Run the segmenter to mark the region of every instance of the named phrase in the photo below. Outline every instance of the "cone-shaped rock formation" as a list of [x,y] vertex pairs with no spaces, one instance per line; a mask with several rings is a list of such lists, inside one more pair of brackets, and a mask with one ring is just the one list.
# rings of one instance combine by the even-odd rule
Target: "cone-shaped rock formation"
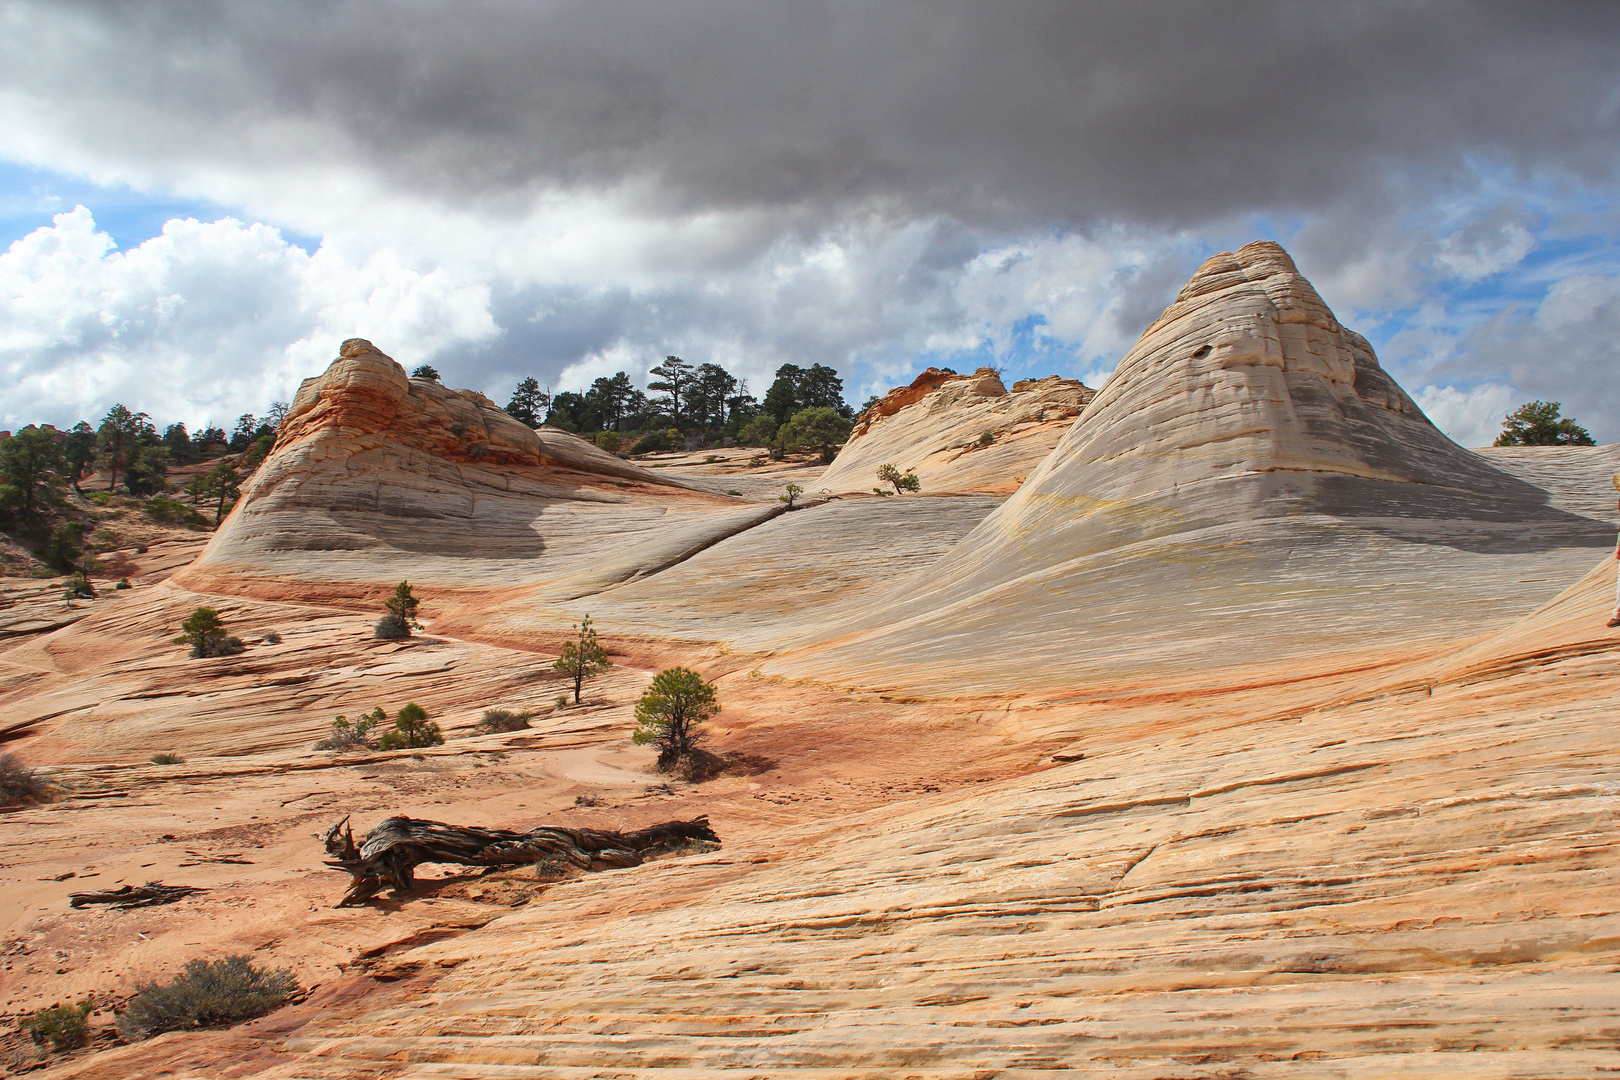
[[1195,670],[1469,630],[1470,620],[1506,619],[1528,606],[1513,586],[1520,570],[1545,564],[1588,566],[1592,554],[1569,549],[1612,543],[1608,526],[1552,507],[1545,491],[1508,475],[1444,437],[1379,365],[1367,341],[1342,326],[1278,244],[1256,243],[1209,259],[1119,365],[1114,375],[1015,495],[927,573],[902,601],[863,617],[856,633],[822,655],[785,661],[783,669],[873,680],[970,686],[1025,685]]

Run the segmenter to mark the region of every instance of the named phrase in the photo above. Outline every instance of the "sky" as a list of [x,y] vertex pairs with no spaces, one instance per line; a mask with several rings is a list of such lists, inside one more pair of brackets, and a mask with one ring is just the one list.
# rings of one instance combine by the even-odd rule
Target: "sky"
[[1620,4],[1233,0],[1107,4],[937,0],[928,4],[644,2],[144,3],[2,0],[0,25],[0,428],[98,418],[114,401],[196,429],[287,399],[353,336],[503,402],[523,376],[564,391],[624,369],[639,383],[666,354],[726,366],[761,395],[780,363],[835,366],[854,405],[933,366],[999,366],[1008,379],[1059,373],[1098,386],[1206,256],[1261,238],[1280,241],[1344,323],[1369,337],[1384,364],[1441,428],[1464,445],[1488,444],[1506,411],[1530,399],[1556,400],[1602,442],[1620,441]]

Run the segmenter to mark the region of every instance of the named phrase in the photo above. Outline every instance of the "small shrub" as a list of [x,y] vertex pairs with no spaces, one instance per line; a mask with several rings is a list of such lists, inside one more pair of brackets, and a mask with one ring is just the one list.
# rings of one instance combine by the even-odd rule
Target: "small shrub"
[[443,744],[445,740],[438,725],[429,719],[426,710],[414,703],[407,703],[396,716],[394,730],[384,733],[379,742],[379,748],[385,751],[399,749],[412,749]]
[[920,490],[920,480],[914,472],[909,470],[903,474],[892,464],[884,464],[877,472],[878,479],[893,486],[895,494],[899,494],[904,491],[916,492]]
[[75,571],[70,578],[63,594],[63,600],[84,599],[92,599],[96,597],[95,589],[82,571]]
[[115,586],[115,591],[119,591],[128,590],[132,588],[129,578],[126,576],[121,578]]
[[709,455],[704,458],[704,463],[707,464],[721,462],[725,460],[723,456],[719,455]]
[[797,497],[803,493],[804,489],[801,485],[791,482],[785,485],[784,493],[778,497],[780,502],[786,503],[788,511],[794,509],[794,504]]
[[595,443],[598,448],[609,453],[616,453],[621,449],[622,439],[618,432],[602,431],[595,435]]
[[168,765],[181,764],[185,763],[185,758],[177,753],[169,752],[160,752],[152,755],[149,761],[153,764],[160,765]]
[[182,634],[172,641],[176,644],[189,644],[191,658],[221,657],[241,653],[246,648],[239,638],[229,635],[216,610],[200,606],[181,624]]
[[407,581],[400,581],[393,595],[384,602],[387,612],[374,627],[374,636],[379,639],[391,640],[411,637],[412,628],[421,629],[421,624],[417,621],[416,614],[420,602],[413,594]]
[[134,554],[146,554],[149,549],[147,544],[139,544],[134,549]]
[[239,954],[213,961],[194,960],[188,963],[180,974],[167,984],[151,983],[137,985],[137,993],[116,1023],[119,1033],[129,1039],[145,1039],[162,1032],[222,1025],[261,1015],[281,1005],[299,986],[290,972],[285,970],[266,971],[255,966],[249,956]]
[[894,495],[894,492],[880,487],[873,487],[872,492],[876,495],[886,497]]
[[381,640],[394,640],[407,638],[411,637],[411,630],[409,625],[401,616],[390,613],[385,615],[375,624],[374,637]]
[[739,490],[732,489],[728,489],[725,493],[729,496],[742,496],[743,493]]
[[374,729],[387,722],[387,716],[378,706],[369,714],[360,717],[352,722],[344,715],[337,716],[332,723],[331,732],[327,738],[317,742],[313,748],[317,750],[342,751],[357,749],[377,749],[377,744],[372,735]]
[[144,502],[143,509],[147,516],[158,522],[205,528],[210,524],[202,514],[180,502],[163,495],[155,495]]
[[995,437],[992,432],[986,431],[979,437],[978,442],[980,446],[985,446],[989,445],[993,442]]
[[560,695],[556,700],[555,706],[558,710],[565,709],[569,703],[569,698],[565,695]]
[[19,1025],[37,1045],[49,1044],[52,1050],[61,1051],[84,1045],[88,1035],[88,1018],[94,1009],[93,999],[88,997],[76,1005],[58,1005],[38,1010]]
[[592,794],[581,794],[576,796],[575,805],[583,807],[594,807],[602,805],[603,801],[597,796]]
[[104,490],[97,490],[86,494],[85,497],[98,506],[104,507],[108,505],[114,497],[112,492]]
[[277,631],[271,630],[266,633],[262,639],[262,643],[268,645],[276,645],[281,643],[282,639]]
[[0,806],[14,806],[47,802],[55,789],[55,784],[46,776],[26,764],[21,758],[11,754],[0,754]]
[[485,711],[481,720],[474,729],[475,733],[482,734],[516,731],[529,728],[533,714],[529,712],[513,712],[508,710],[494,709]]

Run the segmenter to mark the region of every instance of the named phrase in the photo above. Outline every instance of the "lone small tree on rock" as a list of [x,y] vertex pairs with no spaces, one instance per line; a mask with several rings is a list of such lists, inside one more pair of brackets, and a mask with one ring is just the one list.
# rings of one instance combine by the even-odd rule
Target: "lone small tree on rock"
[[396,588],[395,593],[384,602],[387,612],[377,623],[374,630],[374,636],[379,639],[392,640],[410,637],[412,628],[418,629],[422,628],[415,615],[420,602],[413,594],[408,581],[402,581]]
[[1561,403],[1536,400],[1525,404],[1504,418],[1502,431],[1492,444],[1499,447],[1545,445],[1593,446],[1595,442],[1589,432],[1572,418],[1561,416]]
[[553,668],[573,682],[573,704],[580,704],[583,683],[608,669],[612,665],[605,651],[600,645],[588,614],[581,623],[576,625],[576,640],[565,642]]
[[415,368],[411,374],[412,378],[424,379],[436,382],[440,380],[440,375],[436,368],[430,365],[424,364]]
[[896,494],[906,491],[916,492],[920,490],[920,480],[914,472],[908,471],[902,475],[894,464],[884,464],[877,472],[878,478],[882,481],[893,485]]
[[187,644],[191,646],[190,657],[195,658],[220,657],[242,652],[244,647],[240,639],[230,635],[216,610],[208,607],[199,607],[181,624],[182,634],[172,641],[176,644]]
[[714,685],[705,682],[698,673],[682,666],[660,671],[635,707],[637,727],[631,739],[638,745],[652,743],[659,748],[657,768],[666,772],[691,756],[705,734],[702,724],[720,711]]
[[787,509],[790,510],[794,509],[794,503],[796,498],[803,493],[804,489],[800,484],[790,482],[785,486],[783,494],[779,496],[779,501],[787,504]]

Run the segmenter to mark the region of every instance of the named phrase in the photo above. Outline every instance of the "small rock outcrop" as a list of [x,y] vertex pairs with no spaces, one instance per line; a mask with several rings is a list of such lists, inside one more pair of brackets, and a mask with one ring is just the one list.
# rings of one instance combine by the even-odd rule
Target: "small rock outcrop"
[[918,474],[924,492],[1010,493],[1050,451],[1095,392],[1076,380],[1056,376],[1017,382],[1010,393],[994,370],[984,367],[967,376],[929,367],[908,386],[896,388],[862,414],[845,446],[816,486],[833,492],[862,491],[877,485],[876,470],[885,463]]

